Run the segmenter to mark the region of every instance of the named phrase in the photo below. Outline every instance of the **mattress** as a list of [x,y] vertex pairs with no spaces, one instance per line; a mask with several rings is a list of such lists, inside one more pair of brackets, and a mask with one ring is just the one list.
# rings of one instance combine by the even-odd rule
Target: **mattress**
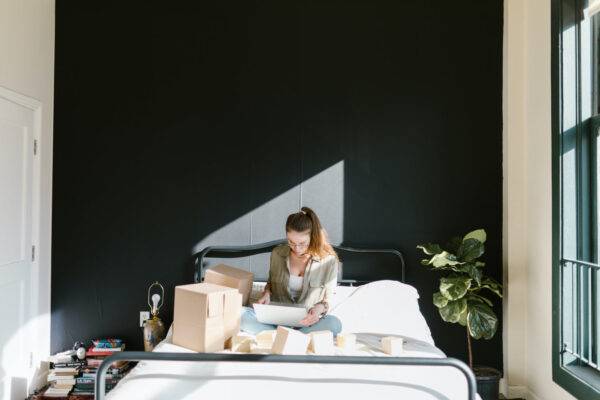
[[[467,380],[458,369],[445,366],[410,366],[292,363],[250,362],[202,362],[142,361],[106,396],[108,400],[139,399],[161,400],[166,399],[262,399],[266,398],[303,399],[311,398],[370,399],[404,399],[425,400],[468,399]],[[424,319],[418,310],[418,294],[412,287],[393,281],[382,281],[356,288],[336,290],[337,300],[330,312],[341,319],[344,331],[356,333],[358,346],[352,351],[336,348],[336,356],[347,356],[389,357],[381,351],[380,341],[382,337],[391,335],[403,337],[405,341],[403,357],[444,358],[444,353],[435,346]],[[173,344],[169,334],[153,351],[179,353],[192,351]]]

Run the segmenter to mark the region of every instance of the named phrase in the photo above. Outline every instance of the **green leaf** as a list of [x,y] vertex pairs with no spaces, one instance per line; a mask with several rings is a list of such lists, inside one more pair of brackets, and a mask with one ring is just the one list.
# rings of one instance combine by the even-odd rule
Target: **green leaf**
[[481,288],[483,288],[487,289],[491,291],[501,298],[503,297],[502,292],[502,285],[497,282],[491,278],[487,278],[483,280],[481,284]]
[[466,293],[470,287],[472,281],[469,277],[465,276],[455,275],[451,275],[453,276],[442,278],[440,280],[440,290],[441,294],[449,300],[456,300],[462,298]]
[[495,335],[498,325],[498,320],[492,309],[488,305],[481,303],[470,303],[468,309],[467,326],[471,336],[476,339],[484,338],[489,340]]
[[433,294],[433,302],[436,307],[440,308],[445,307],[448,303],[448,299],[439,292],[437,292]]
[[467,325],[468,310],[468,306],[467,306],[464,311],[460,314],[458,322],[461,325],[466,327]]
[[469,262],[474,260],[479,257],[484,253],[484,247],[483,243],[476,239],[470,238],[464,240],[458,250],[456,255],[458,259],[465,262]]
[[426,244],[417,246],[418,249],[422,249],[425,254],[430,255],[435,255],[443,252],[443,250],[438,244],[434,244],[428,243]]
[[471,293],[466,296],[468,301],[472,301],[482,303],[484,303],[491,307],[493,306],[493,303],[488,299],[483,296],[478,295],[478,294]]
[[475,264],[478,267],[484,267],[486,264],[485,263],[480,261],[476,261]]
[[440,315],[444,321],[454,323],[459,322],[461,315],[466,312],[467,308],[467,300],[463,299],[453,301],[449,301],[445,307],[439,308]]
[[459,270],[458,271],[466,273],[480,286],[481,282],[483,274],[480,268],[477,267],[476,264],[468,263],[466,264],[460,265],[457,269]]
[[461,264],[456,258],[456,256],[443,250],[443,252],[435,255],[429,260],[428,264],[431,265],[435,268],[450,266]]
[[486,239],[486,233],[484,229],[479,229],[471,232],[464,236],[464,237],[463,241],[469,239],[475,239],[482,243],[485,243]]
[[450,239],[450,241],[446,244],[445,248],[446,248],[455,255],[457,253],[458,249],[462,243],[463,239],[462,238],[457,236]]

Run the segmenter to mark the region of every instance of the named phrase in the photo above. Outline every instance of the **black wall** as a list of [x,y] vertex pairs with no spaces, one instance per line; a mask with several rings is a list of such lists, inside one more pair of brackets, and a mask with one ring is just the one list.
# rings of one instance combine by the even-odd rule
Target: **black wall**
[[[192,246],[208,234],[339,161],[344,159],[344,244],[400,248],[408,259],[407,280],[421,291],[420,304],[438,346],[450,355],[465,359],[465,329],[442,322],[430,299],[440,278],[417,263],[421,256],[414,246],[425,241],[443,242],[451,236],[480,227],[487,229],[486,272],[501,280],[502,146],[501,142],[502,8],[501,0],[445,1],[269,1],[207,2],[194,6],[163,2],[86,2],[57,0],[56,45],[52,299],[52,351],[62,350],[78,340],[104,336],[122,337],[132,349],[140,349],[143,341],[137,322],[139,310],[146,309],[146,287],[156,279],[166,284],[168,295],[162,318],[171,323],[173,285],[190,282],[192,276],[187,263]],[[475,343],[475,362],[502,367],[501,330],[493,340]]]

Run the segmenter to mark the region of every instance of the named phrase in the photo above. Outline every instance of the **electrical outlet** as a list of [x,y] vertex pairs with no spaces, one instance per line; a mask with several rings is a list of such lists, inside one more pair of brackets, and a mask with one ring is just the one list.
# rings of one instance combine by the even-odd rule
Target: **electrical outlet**
[[139,318],[139,326],[142,327],[145,320],[149,319],[150,317],[150,312],[148,311],[140,311]]

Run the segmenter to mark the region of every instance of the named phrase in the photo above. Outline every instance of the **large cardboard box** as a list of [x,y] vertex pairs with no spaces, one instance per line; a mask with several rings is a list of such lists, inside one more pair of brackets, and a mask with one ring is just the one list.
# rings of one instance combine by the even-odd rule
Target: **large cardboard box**
[[205,271],[204,282],[211,283],[237,289],[243,296],[243,305],[247,304],[252,291],[253,281],[253,273],[245,270],[223,264],[220,264]]
[[223,350],[225,341],[229,339],[239,332],[242,300],[242,295],[235,289],[209,283],[200,283],[179,286],[175,287],[175,298],[173,328],[173,343],[180,346],[199,352],[214,352]]

